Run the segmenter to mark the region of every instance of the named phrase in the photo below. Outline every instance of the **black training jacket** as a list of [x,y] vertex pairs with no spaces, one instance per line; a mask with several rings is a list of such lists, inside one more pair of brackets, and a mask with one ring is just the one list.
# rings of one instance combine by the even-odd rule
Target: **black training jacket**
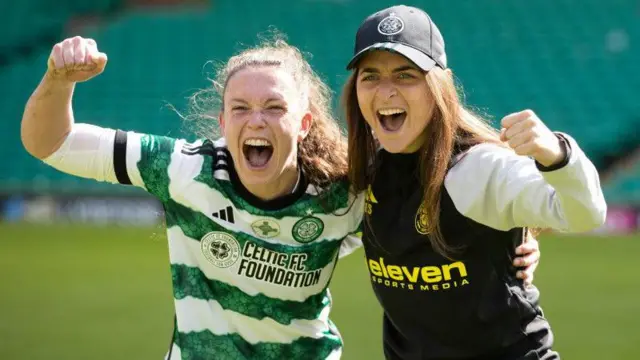
[[389,359],[524,359],[527,353],[543,353],[551,347],[553,339],[549,324],[538,305],[539,291],[533,286],[526,287],[515,275],[517,270],[512,266],[516,247],[523,241],[527,227],[549,227],[566,231],[581,231],[593,228],[602,223],[606,209],[599,183],[598,173],[571,137],[558,134],[568,151],[565,160],[553,168],[545,168],[528,157],[516,156],[511,150],[488,143],[457,151],[442,188],[440,221],[442,233],[448,244],[457,250],[447,258],[434,252],[423,228],[429,220],[422,211],[421,203],[423,192],[417,172],[418,154],[392,154],[380,149],[377,155],[375,174],[366,195],[363,241],[370,278],[376,295],[384,310],[383,335],[385,356]]

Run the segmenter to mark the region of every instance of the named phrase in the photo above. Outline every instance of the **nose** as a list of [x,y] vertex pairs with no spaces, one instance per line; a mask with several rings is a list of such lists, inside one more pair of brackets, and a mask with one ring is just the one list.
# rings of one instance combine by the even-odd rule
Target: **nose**
[[378,87],[377,95],[379,96],[381,100],[385,101],[391,98],[392,97],[397,95],[397,90],[393,83],[389,81],[385,80],[386,81],[381,81]]
[[253,111],[250,116],[249,120],[247,123],[247,127],[252,130],[258,130],[263,128],[267,125],[266,124],[261,112],[259,111]]

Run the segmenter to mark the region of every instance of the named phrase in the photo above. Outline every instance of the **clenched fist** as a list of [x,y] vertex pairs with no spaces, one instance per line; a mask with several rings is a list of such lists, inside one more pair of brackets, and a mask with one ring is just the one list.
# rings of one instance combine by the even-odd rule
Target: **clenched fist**
[[526,110],[508,115],[501,120],[501,140],[507,142],[512,149],[519,155],[530,156],[545,167],[549,167],[562,161],[566,155],[563,148],[555,134],[542,122],[532,110]]
[[81,82],[86,81],[102,73],[106,65],[107,59],[106,54],[99,52],[95,41],[77,36],[72,38],[68,38],[54,46],[48,60],[48,73],[52,78],[71,82]]

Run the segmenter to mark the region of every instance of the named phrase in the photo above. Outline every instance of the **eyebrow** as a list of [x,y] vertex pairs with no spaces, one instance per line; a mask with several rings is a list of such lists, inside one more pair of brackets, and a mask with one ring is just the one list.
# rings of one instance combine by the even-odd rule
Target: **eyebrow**
[[[264,101],[264,105],[265,104],[272,102],[279,102],[283,101],[283,99],[276,97],[269,97]],[[238,103],[247,104],[249,103],[245,100],[240,98],[234,98],[230,99],[231,104],[232,103],[234,102]]]
[[[394,73],[410,70],[420,71],[414,66],[409,65],[405,65],[394,69],[391,71]],[[380,73],[379,69],[368,67],[361,70],[361,73]]]
[[282,102],[284,99],[276,97],[271,97],[269,98],[263,103],[267,104],[271,102]]

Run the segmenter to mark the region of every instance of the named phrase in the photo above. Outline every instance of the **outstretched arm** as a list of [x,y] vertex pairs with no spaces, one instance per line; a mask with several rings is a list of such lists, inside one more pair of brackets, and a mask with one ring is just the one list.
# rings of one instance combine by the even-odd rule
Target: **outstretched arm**
[[48,68],[43,78],[26,104],[21,125],[21,139],[26,150],[36,158],[44,159],[58,150],[70,132],[74,122],[72,106],[72,99],[75,83],[89,80],[99,74],[104,70],[107,60],[106,55],[98,51],[95,41],[78,37],[74,37],[63,41],[53,47],[48,63]]
[[60,171],[73,175],[92,179],[141,187],[163,200],[168,198],[169,174],[169,164],[176,174],[186,173],[185,166],[190,166],[193,171],[197,166],[196,162],[184,162],[189,156],[181,151],[186,141],[159,136],[120,131],[82,123],[74,123],[72,107],[72,96],[76,83],[88,80],[98,75],[104,70],[107,59],[106,55],[98,51],[94,40],[75,37],[66,40],[54,46],[49,59],[47,72],[26,105],[22,121],[22,139],[24,146],[29,153]]

